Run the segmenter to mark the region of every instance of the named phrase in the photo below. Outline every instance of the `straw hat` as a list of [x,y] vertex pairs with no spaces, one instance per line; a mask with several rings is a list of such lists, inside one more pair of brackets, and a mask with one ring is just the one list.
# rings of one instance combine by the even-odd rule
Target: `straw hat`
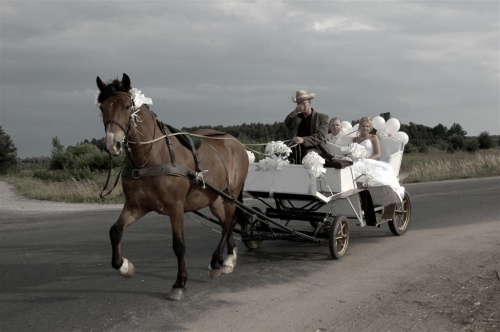
[[296,92],[296,97],[292,97],[292,100],[293,102],[298,104],[305,100],[309,100],[314,99],[315,95],[314,93],[308,94],[306,90],[300,90]]

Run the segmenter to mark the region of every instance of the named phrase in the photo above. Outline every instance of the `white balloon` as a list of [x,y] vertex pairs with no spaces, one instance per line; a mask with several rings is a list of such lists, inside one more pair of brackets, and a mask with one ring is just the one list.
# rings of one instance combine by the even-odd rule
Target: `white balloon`
[[393,135],[394,138],[399,140],[403,142],[406,145],[408,143],[409,139],[408,135],[405,132],[399,131]]
[[387,133],[392,134],[394,134],[398,132],[400,128],[400,121],[395,118],[390,118],[385,124],[385,128]]
[[384,130],[385,128],[385,119],[380,116],[377,116],[373,118],[372,123],[373,127],[378,131],[380,130]]
[[356,137],[357,135],[358,127],[359,129],[359,124],[354,125],[351,129],[349,129],[350,134],[346,135],[349,137]]
[[352,128],[352,124],[350,122],[346,121],[342,121],[342,128],[344,128],[348,129]]

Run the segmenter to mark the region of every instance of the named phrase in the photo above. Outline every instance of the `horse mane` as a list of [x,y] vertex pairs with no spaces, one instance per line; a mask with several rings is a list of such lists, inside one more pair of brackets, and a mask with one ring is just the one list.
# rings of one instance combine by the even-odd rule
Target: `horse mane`
[[106,86],[105,86],[103,90],[100,91],[97,101],[102,104],[104,101],[118,92],[129,92],[127,91],[123,91],[123,86],[122,82],[117,79],[109,81],[108,81]]

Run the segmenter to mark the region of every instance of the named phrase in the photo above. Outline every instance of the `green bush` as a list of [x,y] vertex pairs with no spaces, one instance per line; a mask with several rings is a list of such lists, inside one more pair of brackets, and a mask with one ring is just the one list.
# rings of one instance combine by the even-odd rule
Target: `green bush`
[[464,148],[465,144],[465,139],[463,136],[455,135],[451,137],[450,136],[449,143],[451,146],[452,150],[461,150]]
[[480,148],[480,143],[478,139],[477,138],[473,138],[467,142],[465,146],[465,150],[469,152],[475,152],[479,150]]
[[66,153],[70,153],[76,157],[85,155],[95,153],[95,152],[100,153],[99,149],[94,145],[87,143],[82,143],[75,146],[71,146],[67,148]]
[[105,170],[109,168],[109,158],[107,154],[102,152],[97,149],[97,147],[93,146],[96,149],[93,151],[89,151],[85,154],[81,155],[75,159],[75,169],[79,169],[87,167],[92,171],[101,170]]
[[14,144],[12,140],[8,134],[6,134],[1,125],[0,128],[0,174],[6,174],[11,168],[15,168],[18,162],[17,159],[17,149]]
[[72,154],[63,152],[57,152],[52,155],[49,166],[49,170],[58,170],[71,169],[73,164],[74,164],[72,160],[73,156]]
[[427,145],[422,145],[424,146],[420,146],[418,149],[419,152],[422,153],[429,153],[429,149]]
[[449,144],[445,141],[442,139],[438,139],[437,143],[436,145],[439,150],[446,151],[448,148]]
[[478,145],[479,149],[487,149],[491,148],[495,146],[495,143],[493,137],[488,134],[490,133],[486,131],[482,131],[484,132],[481,132],[477,139],[478,141]]
[[409,154],[415,151],[415,148],[412,143],[409,143],[404,146],[404,154]]
[[[66,151],[57,151],[52,154],[49,167],[50,170],[60,170],[75,171],[74,174],[79,177],[88,172],[82,170],[87,168],[89,172],[109,169],[110,162],[109,161],[109,155],[105,152],[99,150],[95,145],[88,143],[81,143],[77,145],[68,147]],[[122,155],[112,158],[113,167],[121,166],[124,160],[125,156],[123,153]]]
[[71,177],[74,179],[81,181],[82,180],[91,179],[94,177],[94,173],[87,167],[83,167],[83,168],[71,170],[70,173]]
[[38,170],[33,173],[33,177],[37,179],[39,179],[45,181],[62,182],[71,180],[72,177],[70,173],[60,170],[48,170],[42,169],[44,170]]

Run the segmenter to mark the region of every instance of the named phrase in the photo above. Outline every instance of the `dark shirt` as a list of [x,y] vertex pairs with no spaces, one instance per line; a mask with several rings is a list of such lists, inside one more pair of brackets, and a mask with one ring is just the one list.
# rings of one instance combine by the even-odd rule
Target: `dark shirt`
[[[302,137],[307,137],[311,135],[311,116],[304,118],[303,114],[299,114],[298,117],[302,118],[302,119],[297,129],[297,135],[295,136]],[[301,144],[296,147],[299,150],[292,153],[292,158],[293,160],[297,160],[296,163],[300,165],[300,161],[305,155],[309,149],[313,149],[317,152],[320,153],[318,150],[313,147],[306,148],[303,144]]]
[[297,134],[296,136],[301,137],[306,137],[311,135],[311,119],[312,117],[310,116],[304,119],[302,114],[301,114],[297,116],[299,116],[303,118],[298,127]]
[[305,119],[299,115],[295,116],[293,111],[286,117],[284,123],[287,128],[291,130],[291,138],[298,136],[304,138],[304,142],[298,146],[305,148],[305,149],[314,148],[318,149],[323,157],[330,159],[332,156],[327,147],[326,139],[328,132],[328,117],[326,114],[318,113],[313,109],[311,115]]

